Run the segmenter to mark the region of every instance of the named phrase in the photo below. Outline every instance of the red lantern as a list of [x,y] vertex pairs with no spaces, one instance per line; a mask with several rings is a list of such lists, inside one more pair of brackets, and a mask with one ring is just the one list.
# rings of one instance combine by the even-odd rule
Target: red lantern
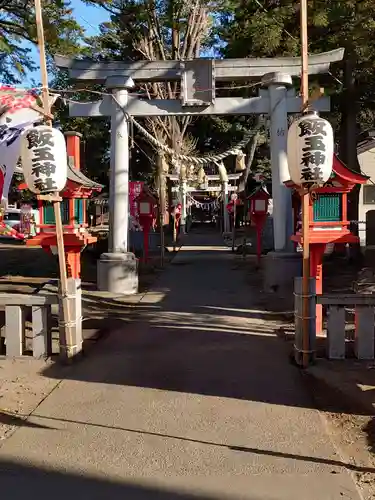
[[150,230],[154,223],[156,219],[156,200],[150,193],[145,190],[144,189],[136,199],[137,206],[137,210],[139,215],[139,222],[143,229],[144,249],[144,259],[145,263],[148,259],[149,247],[149,236]]
[[268,207],[270,196],[265,186],[262,185],[253,191],[253,193],[247,198],[250,202],[250,211],[249,209],[251,220],[255,223],[257,235],[257,252],[258,264],[260,263],[262,246],[261,235],[262,237],[262,230],[267,217],[268,211]]
[[176,230],[177,230],[180,223],[181,217],[182,208],[182,204],[180,203],[178,203],[173,209],[173,214],[175,222],[175,226]]

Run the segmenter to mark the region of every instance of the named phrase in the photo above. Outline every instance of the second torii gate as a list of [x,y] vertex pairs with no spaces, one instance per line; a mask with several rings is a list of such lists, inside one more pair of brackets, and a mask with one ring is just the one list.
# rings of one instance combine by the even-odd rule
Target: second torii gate
[[[135,293],[137,286],[136,263],[133,255],[128,252],[128,192],[129,170],[128,139],[128,115],[136,117],[200,115],[239,115],[268,114],[270,118],[270,128],[274,237],[275,254],[287,251],[292,233],[292,213],[290,193],[283,183],[289,178],[287,159],[287,147],[288,113],[300,113],[301,101],[292,88],[292,78],[300,75],[300,58],[229,59],[225,60],[197,59],[189,61],[140,61],[132,63],[114,62],[97,63],[89,60],[76,60],[58,56],[55,60],[57,67],[67,69],[72,79],[103,84],[112,95],[104,96],[101,101],[70,104],[70,116],[81,117],[111,116],[110,226],[109,253],[103,255],[98,265],[98,289],[120,294]],[[154,99],[147,100],[129,95],[128,91],[134,87],[134,82],[144,82],[181,81],[181,99],[165,100]],[[246,98],[216,98],[215,93],[215,81],[256,81],[267,89],[259,91],[258,97]],[[344,49],[337,50],[309,57],[309,74],[327,73],[331,63],[342,60]],[[313,107],[318,111],[330,111],[330,102],[328,96],[314,101]]]
[[[206,174],[207,182],[212,181],[220,182],[220,185],[216,186],[210,186],[200,191],[220,191],[222,195],[223,207],[224,207],[223,212],[223,229],[224,233],[228,233],[230,230],[230,225],[229,214],[225,208],[229,201],[229,192],[238,191],[238,186],[230,185],[230,182],[222,182],[219,175]],[[180,193],[182,208],[182,215],[181,213],[182,224],[185,224],[186,214],[186,199],[187,193],[198,190],[189,186],[187,182],[182,182],[180,186],[171,189],[172,191]],[[238,181],[241,176],[240,172],[235,174],[228,174],[228,181]],[[167,177],[172,181],[181,182],[179,176],[174,174],[168,174]]]

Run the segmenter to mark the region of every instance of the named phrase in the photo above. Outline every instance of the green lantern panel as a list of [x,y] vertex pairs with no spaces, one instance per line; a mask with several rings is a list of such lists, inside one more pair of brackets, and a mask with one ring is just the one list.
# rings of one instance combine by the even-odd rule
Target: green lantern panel
[[75,223],[79,224],[83,224],[85,220],[84,213],[84,200],[82,199],[74,199],[74,209]]
[[[44,224],[49,225],[55,225],[54,206],[50,203],[48,203],[43,206],[44,220]],[[66,225],[69,224],[69,200],[67,199],[63,199],[60,205],[61,209],[61,211],[62,223]]]
[[342,220],[342,194],[336,193],[331,194],[318,194],[316,199],[313,203],[313,214],[314,222],[338,222]]

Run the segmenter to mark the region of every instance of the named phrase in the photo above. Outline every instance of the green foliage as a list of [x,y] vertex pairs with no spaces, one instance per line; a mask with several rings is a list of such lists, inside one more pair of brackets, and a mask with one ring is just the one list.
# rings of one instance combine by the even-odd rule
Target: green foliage
[[[35,70],[35,65],[30,56],[30,49],[27,42],[35,44],[37,36],[36,32],[34,0],[0,0],[0,81],[10,84],[20,83],[28,70]],[[75,20],[72,11],[70,2],[65,0],[54,0],[56,1],[43,3],[43,18],[47,52],[52,55],[58,52],[70,55],[76,54],[79,49],[79,41],[83,34],[83,30]]]
[[[359,131],[373,126],[375,107],[373,98],[375,87],[374,71],[375,61],[375,14],[372,0],[308,0],[308,21],[309,53],[319,53],[343,47],[345,51],[344,61],[334,65],[330,74],[323,77],[310,77],[310,85],[319,80],[319,85],[323,85],[326,93],[332,97],[332,110],[328,117],[335,127],[341,155],[344,160],[353,168],[358,167],[356,157],[356,136]],[[300,54],[300,22],[299,2],[292,0],[231,0],[221,15],[216,35],[225,43],[220,52],[225,57],[272,57],[289,55],[296,56]],[[295,81],[297,89],[300,81]]]
[[[181,59],[214,52],[225,58],[296,56],[300,55],[300,41],[299,2],[292,0],[230,0],[197,2],[207,11],[201,36],[188,49],[186,45],[192,35],[191,20],[193,2],[181,0],[86,0],[87,4],[96,5],[110,13],[110,21],[99,25],[100,35],[86,39],[88,45],[85,53],[98,60]],[[347,149],[355,150],[356,132],[373,126],[375,115],[375,75],[375,13],[372,0],[308,0],[309,53],[319,53],[341,47],[345,47],[345,60],[332,66],[330,75],[310,77],[310,85],[324,86],[326,94],[332,96],[332,111],[328,117],[334,125],[343,156],[352,167],[353,157]],[[244,131],[254,127],[255,117],[206,117],[193,120],[184,127],[182,122],[178,121],[179,130],[185,138],[189,135],[196,140],[191,142],[199,153],[221,150],[240,139]],[[86,166],[88,174],[103,182],[109,167],[109,126],[107,120],[67,120],[67,110],[59,114],[64,128],[76,129],[84,133],[86,142]],[[134,137],[137,146],[132,152],[133,178],[151,177],[154,167],[154,150],[136,133]],[[263,128],[254,161],[254,169],[269,172],[268,133]],[[162,85],[150,85],[145,87],[138,87],[135,91],[161,97],[177,97],[179,86],[168,88]],[[158,133],[161,140],[172,143],[172,137],[162,133],[164,126],[171,127],[172,121],[145,121],[145,125]],[[256,95],[258,88],[239,90],[218,89],[220,96],[247,96]],[[50,50],[64,52],[52,40],[63,46],[63,34],[70,30],[61,26],[62,31],[54,35],[51,28]],[[88,99],[88,93],[75,93],[73,98],[83,100]],[[65,88],[70,85],[66,80],[60,84]],[[78,40],[79,32],[77,27],[76,37],[71,40]],[[300,87],[297,78],[294,86]]]

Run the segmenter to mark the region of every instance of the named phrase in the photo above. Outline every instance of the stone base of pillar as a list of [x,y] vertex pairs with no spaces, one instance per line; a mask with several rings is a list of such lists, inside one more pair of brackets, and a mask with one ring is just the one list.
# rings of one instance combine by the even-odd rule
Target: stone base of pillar
[[294,278],[302,275],[302,253],[290,253],[278,251],[272,251],[262,258],[262,266],[264,270],[264,291],[269,292],[290,291],[292,295],[294,288]]
[[130,295],[138,293],[138,271],[137,260],[133,253],[127,252],[129,253],[103,253],[97,263],[97,284],[98,290],[110,292],[115,294]]

